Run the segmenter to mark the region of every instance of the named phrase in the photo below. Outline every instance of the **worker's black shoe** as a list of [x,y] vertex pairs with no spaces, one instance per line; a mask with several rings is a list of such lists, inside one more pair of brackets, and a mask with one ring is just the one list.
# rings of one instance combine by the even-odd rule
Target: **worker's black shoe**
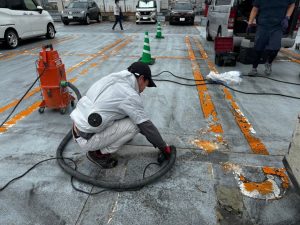
[[118,160],[114,158],[113,158],[111,154],[103,154],[99,151],[101,150],[96,150],[98,151],[88,151],[86,155],[89,160],[104,169],[114,168],[113,167],[117,166],[118,162]]

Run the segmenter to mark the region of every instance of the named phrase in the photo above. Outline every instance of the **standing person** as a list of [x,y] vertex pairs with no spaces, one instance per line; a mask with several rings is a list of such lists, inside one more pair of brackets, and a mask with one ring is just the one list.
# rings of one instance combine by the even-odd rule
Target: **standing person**
[[116,24],[117,26],[118,21],[119,22],[121,30],[123,30],[122,21],[122,14],[121,7],[119,5],[119,0],[115,0],[114,12],[115,18],[115,22],[112,28],[114,31]]
[[270,1],[262,0],[254,0],[252,10],[249,18],[247,30],[251,32],[254,26],[254,20],[256,17],[257,30],[256,28],[255,46],[256,56],[253,65],[252,70],[247,74],[254,76],[258,74],[257,68],[261,57],[264,51],[266,51],[267,59],[265,66],[265,74],[269,76],[272,72],[272,62],[276,57],[281,47],[281,39],[284,33],[287,29],[289,25],[289,20],[294,10],[295,6],[295,0],[274,0]]
[[110,155],[118,150],[122,146],[133,138],[136,134],[140,133],[144,135],[147,139],[155,148],[159,148],[161,151],[159,158],[163,157],[168,160],[171,153],[172,147],[168,146],[153,123],[150,120],[145,113],[140,94],[147,87],[156,87],[151,75],[151,71],[148,65],[141,62],[135,62],[125,70],[111,74],[101,79],[91,86],[85,95],[79,100],[75,109],[70,115],[74,123],[73,128],[73,136],[75,140],[83,150],[87,152],[87,158],[97,165],[103,168],[111,168],[116,166],[118,161]]

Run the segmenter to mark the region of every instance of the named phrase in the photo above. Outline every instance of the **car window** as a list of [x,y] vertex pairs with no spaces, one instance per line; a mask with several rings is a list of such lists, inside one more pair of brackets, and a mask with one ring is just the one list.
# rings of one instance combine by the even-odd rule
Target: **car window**
[[71,2],[68,6],[68,8],[87,8],[87,2]]
[[8,2],[7,0],[8,6],[8,8],[14,10],[24,10],[24,6],[23,5],[22,0],[9,0]]
[[92,7],[97,7],[96,3],[94,1],[92,4]]
[[1,0],[0,3],[0,8],[7,8],[7,4],[6,0]]
[[216,5],[231,5],[231,0],[216,0],[215,6]]
[[94,6],[93,5],[90,1],[88,4],[89,9],[90,8]]
[[174,5],[174,9],[177,10],[192,10],[193,8],[191,4],[185,3],[177,3]]
[[31,10],[36,10],[37,8],[36,4],[31,0],[24,0],[24,2],[26,9]]
[[156,7],[155,2],[156,1],[146,1],[148,2],[143,1],[139,1],[138,3],[138,7],[141,8],[152,8]]

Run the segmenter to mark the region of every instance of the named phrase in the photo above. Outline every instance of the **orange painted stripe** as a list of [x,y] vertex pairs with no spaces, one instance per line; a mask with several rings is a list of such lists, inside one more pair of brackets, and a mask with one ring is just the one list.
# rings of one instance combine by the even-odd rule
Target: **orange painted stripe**
[[[7,131],[9,127],[11,127],[17,123],[18,121],[23,119],[39,108],[41,101],[38,101],[36,102],[23,111],[17,114],[12,118],[5,123],[0,129],[0,133],[3,133]],[[117,53],[118,52],[130,42],[132,41],[132,38],[131,38],[129,39],[128,39],[124,42],[115,48],[110,54],[112,55]],[[69,82],[73,83],[77,80],[79,76],[76,76],[69,80]],[[105,49],[107,50],[111,49],[107,47],[97,53],[101,54],[100,53],[102,54]],[[106,56],[105,59],[109,57],[107,56]]]
[[[78,63],[69,68],[66,72],[67,75],[76,69],[82,66],[90,61],[95,58],[101,55],[106,51],[107,51],[115,46],[120,43],[124,39],[119,39],[114,42],[113,43],[106,46],[96,54],[92,57],[89,57]],[[9,109],[13,107],[18,103],[19,99],[18,99],[0,108],[0,113],[2,113]],[[27,99],[33,95],[39,92],[40,92],[40,87],[36,87],[26,95],[24,99]]]
[[31,114],[37,109],[38,109],[41,102],[42,101],[37,101],[26,109],[17,114],[3,125],[4,126],[0,127],[0,133],[3,133],[8,130],[8,128],[13,126],[14,125],[20,120],[26,117]]
[[[268,155],[269,155],[269,152],[268,152],[266,147],[260,139],[254,136],[253,132],[254,130],[251,124],[241,111],[238,105],[235,101],[230,91],[230,90],[225,87],[223,89],[222,87],[225,97],[225,99],[228,100],[232,108],[232,112],[236,121],[236,122],[246,139],[251,149],[255,154]],[[218,72],[213,62],[208,58],[206,59],[207,63],[210,70],[218,73]],[[194,39],[199,50],[201,54],[203,53],[207,54],[203,47],[198,39],[194,38]]]
[[[210,119],[213,121],[210,125],[210,131],[211,131],[219,135],[219,137],[218,141],[224,141],[222,140],[224,139],[220,138],[222,133],[223,135],[223,130],[222,126],[219,122],[215,108],[215,107],[210,96],[206,85],[198,85],[197,88],[199,95],[200,102],[203,114],[206,119]],[[195,80],[202,80],[204,79],[201,73],[200,68],[196,60],[196,58],[191,45],[189,37],[186,37],[185,40],[188,50],[189,57],[191,61],[193,74]],[[199,81],[195,81],[196,84],[203,84],[203,82]]]
[[[0,60],[4,60],[12,58],[19,55],[25,54],[29,54],[33,51],[38,49],[41,48],[42,45],[45,45],[43,44],[38,44],[40,45],[29,50],[19,50],[11,51],[5,54],[1,55],[0,56]],[[67,41],[75,39],[77,37],[71,36],[67,37],[66,37],[59,39],[54,39],[51,43],[56,45]]]
[[300,64],[300,60],[296,59],[291,59],[291,62],[294,62]]
[[112,51],[107,55],[104,55],[99,62],[95,63],[91,63],[88,67],[82,70],[79,74],[82,76],[86,75],[91,67],[92,68],[99,66],[105,61],[112,55],[115,55],[116,54],[130,42],[131,42],[134,36],[128,39],[118,46]]
[[294,57],[295,57],[300,59],[300,54],[298,54],[290,50],[282,48],[280,51],[282,51],[280,52]]

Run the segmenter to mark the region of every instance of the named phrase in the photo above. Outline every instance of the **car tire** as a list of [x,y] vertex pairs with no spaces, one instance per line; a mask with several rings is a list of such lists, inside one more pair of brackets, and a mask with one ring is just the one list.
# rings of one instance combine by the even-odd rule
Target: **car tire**
[[13,49],[17,47],[19,43],[19,38],[17,32],[11,29],[11,30],[6,31],[5,36],[5,43],[8,48]]
[[96,19],[99,24],[102,20],[101,15],[101,14],[99,12],[97,19]]
[[69,25],[69,21],[63,21],[64,26],[65,25]]
[[49,39],[54,39],[55,37],[55,29],[53,25],[52,24],[48,24],[47,29],[46,38]]
[[209,24],[207,24],[206,29],[206,40],[209,41],[213,41],[213,40],[209,33]]
[[89,15],[86,15],[85,22],[86,25],[89,25],[90,24],[90,20]]
[[194,25],[194,20],[192,20],[190,24],[190,25]]

